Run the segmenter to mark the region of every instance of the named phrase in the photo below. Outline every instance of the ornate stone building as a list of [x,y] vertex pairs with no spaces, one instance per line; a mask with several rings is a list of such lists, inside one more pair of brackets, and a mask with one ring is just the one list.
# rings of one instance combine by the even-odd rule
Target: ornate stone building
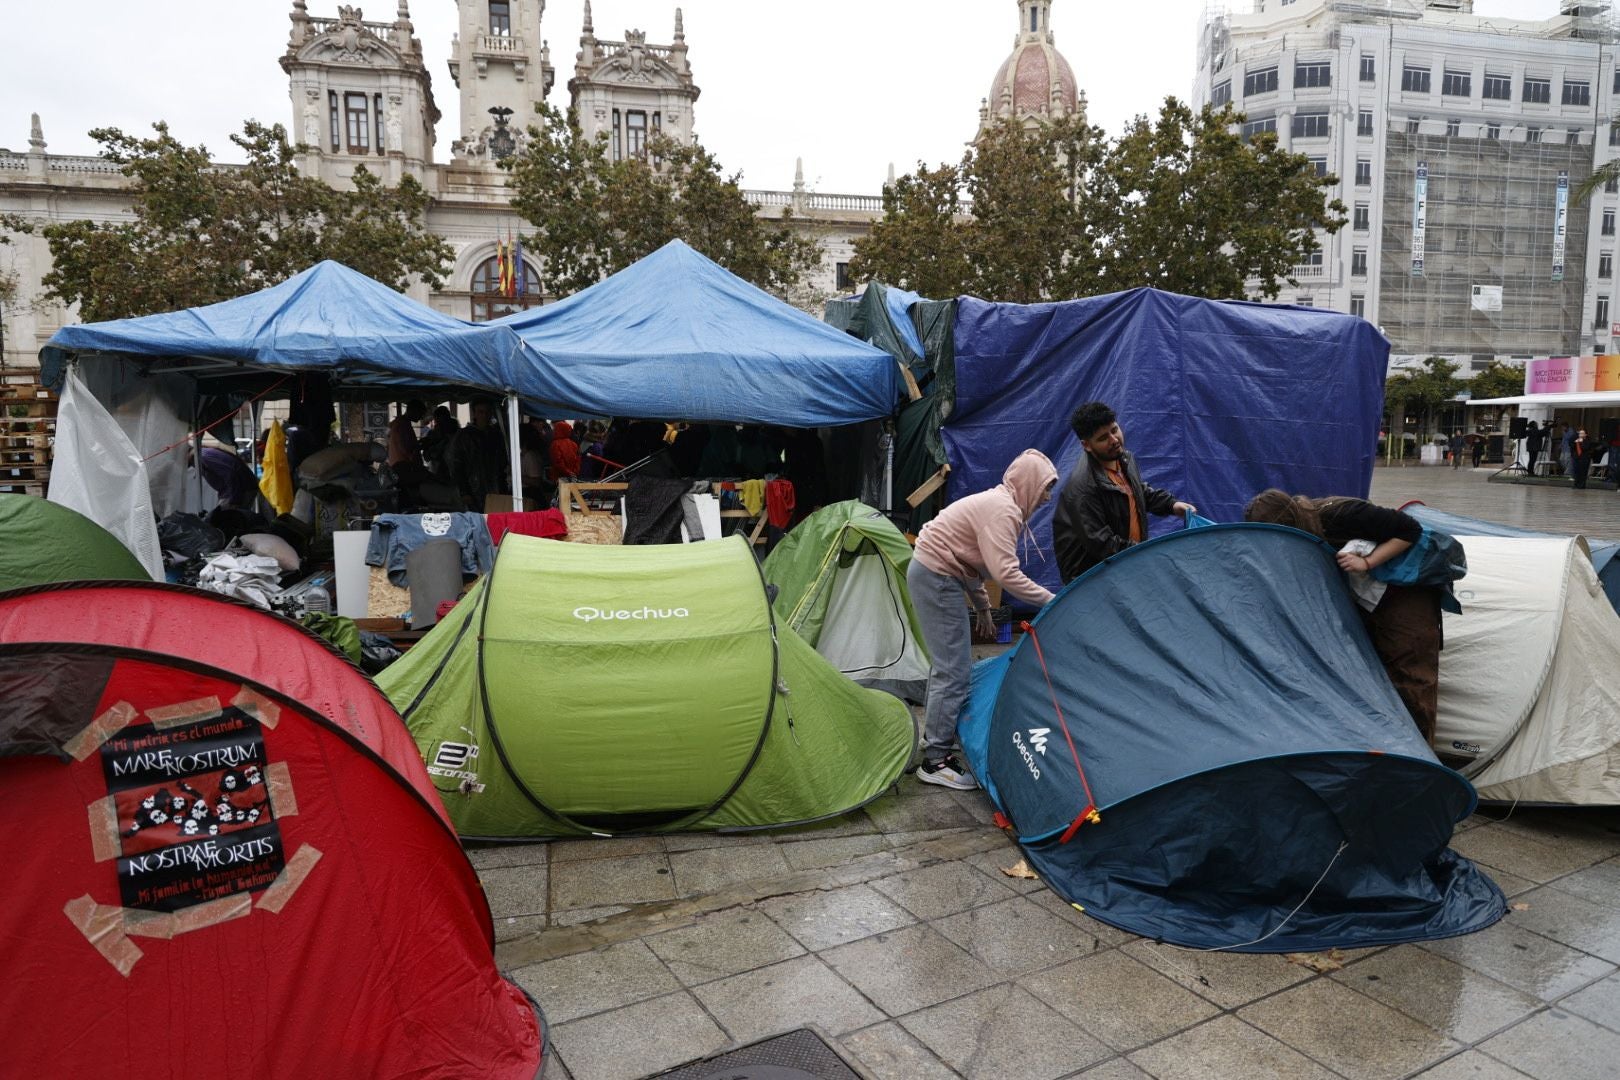
[[644,156],[650,138],[661,133],[683,143],[693,138],[693,107],[700,93],[690,67],[681,10],[676,8],[673,41],[669,46],[648,45],[643,30],[627,30],[624,41],[599,40],[594,33],[591,4],[587,0],[574,75],[567,85],[584,134],[590,139],[605,133],[613,160]]
[[[434,147],[442,116],[406,0],[398,0],[392,21],[366,21],[360,7],[339,6],[334,16],[311,14],[307,0],[291,0],[289,38],[278,60],[288,76],[291,138],[308,146],[299,168],[335,186],[349,185],[359,165],[393,183],[408,174],[421,182],[432,198],[426,226],[452,244],[456,256],[441,290],[411,289],[413,297],[460,318],[487,319],[549,299],[537,293],[515,299],[496,295],[494,265],[497,243],[525,226],[511,208],[498,159],[520,148],[529,119],[554,86],[556,76],[542,26],[546,0],[457,0],[460,26],[450,45],[448,72],[457,95],[450,161],[435,162]],[[643,30],[627,30],[618,42],[597,38],[588,2],[568,93],[587,134],[606,133],[613,153],[640,154],[654,131],[683,140],[693,138],[696,86],[679,8],[670,45],[649,44]],[[37,115],[24,153],[0,149],[0,209],[39,223],[82,219],[112,221],[128,218],[126,179],[115,165],[97,157],[51,155]],[[825,254],[820,270],[790,299],[818,313],[822,300],[849,285],[845,272],[855,242],[882,213],[881,196],[822,194],[806,189],[801,166],[792,190],[746,192],[762,217],[778,218],[790,209],[792,222],[814,235]],[[18,283],[12,301],[0,301],[0,359],[8,370],[33,367],[39,349],[57,328],[76,319],[73,311],[43,301],[40,281],[51,265],[47,242],[36,234],[0,246],[0,275]],[[271,112],[247,102],[247,114]]]
[[980,102],[979,135],[992,124],[1011,119],[1028,126],[1078,113],[1084,117],[1086,105],[1084,94],[1080,92],[1071,66],[1056,48],[1051,23],[1052,0],[1018,0],[1019,25],[1012,52],[995,73],[988,96]]

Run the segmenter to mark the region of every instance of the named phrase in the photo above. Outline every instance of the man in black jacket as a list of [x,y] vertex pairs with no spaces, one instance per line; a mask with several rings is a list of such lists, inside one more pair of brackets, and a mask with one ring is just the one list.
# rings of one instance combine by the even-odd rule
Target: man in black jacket
[[1197,510],[1190,504],[1177,500],[1173,494],[1143,484],[1133,457],[1124,448],[1123,435],[1113,409],[1101,402],[1089,402],[1076,409],[1070,423],[1086,454],[1076,465],[1057,500],[1053,521],[1053,539],[1063,582],[1067,583],[1109,557],[1147,538],[1147,512],[1165,516]]

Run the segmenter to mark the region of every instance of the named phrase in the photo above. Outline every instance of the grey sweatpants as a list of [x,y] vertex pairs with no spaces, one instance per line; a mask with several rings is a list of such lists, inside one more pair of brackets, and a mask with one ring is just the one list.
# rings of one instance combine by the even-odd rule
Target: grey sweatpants
[[922,753],[927,761],[938,761],[952,751],[956,742],[958,715],[969,691],[971,663],[970,611],[964,582],[958,578],[934,573],[913,557],[907,572],[907,584],[931,662],[927,687]]

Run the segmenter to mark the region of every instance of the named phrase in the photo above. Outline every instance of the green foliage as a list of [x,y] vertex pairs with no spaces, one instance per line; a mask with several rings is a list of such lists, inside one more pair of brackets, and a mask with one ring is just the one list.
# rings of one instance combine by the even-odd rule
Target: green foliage
[[943,165],[932,170],[920,166],[917,172],[901,177],[883,191],[884,216],[858,244],[849,271],[858,280],[880,279],[899,288],[911,290],[925,296],[948,297],[965,292],[974,272],[967,231],[959,220],[965,213],[960,167]]
[[725,176],[718,161],[699,144],[682,144],[658,134],[649,143],[649,159],[609,160],[606,137],[586,140],[575,117],[543,104],[540,127],[530,127],[526,146],[509,162],[512,205],[538,232],[523,241],[542,256],[540,286],[547,295],[570,295],[626,267],[677,237],[739,276],[780,294],[792,288],[821,257],[813,241],[792,227],[790,216],[779,224],[762,220],[744,197],[736,176]]
[[1156,120],[1141,116],[1110,144],[1101,130],[1072,118],[1027,127],[1008,121],[987,130],[956,166],[924,167],[898,181],[885,195],[885,216],[857,246],[850,272],[861,280],[879,279],[937,297],[967,293],[1012,303],[1062,299],[1146,286],[1213,298],[1243,298],[1247,280],[1257,279],[1261,296],[1276,297],[1296,266],[1320,247],[1317,231],[1333,233],[1345,223],[1344,206],[1325,194],[1336,178],[1316,176],[1306,156],[1281,151],[1269,133],[1246,142],[1236,133],[1244,117],[1228,108],[1194,110],[1169,97]]
[[248,157],[244,166],[215,166],[204,146],[186,147],[161,122],[154,125],[155,137],[140,139],[113,128],[92,130],[103,157],[120,165],[131,180],[132,222],[104,223],[81,220],[45,226],[54,264],[43,280],[48,296],[67,304],[79,303],[81,319],[96,321],[167,311],[222,301],[271,286],[324,259],[334,259],[402,291],[413,276],[437,288],[450,265],[453,249],[423,225],[430,198],[415,178],[407,176],[391,189],[362,166],[355,170],[353,191],[339,191],[299,172],[284,127],[249,121],[231,141]]
[[[1427,429],[1433,413],[1439,408],[1453,401],[1457,394],[1468,384],[1454,377],[1459,365],[1442,357],[1432,356],[1424,361],[1420,369],[1399,373],[1386,379],[1386,408],[1398,428],[1402,419],[1408,412],[1417,412],[1423,417],[1422,426]],[[1522,387],[1522,372],[1519,381]]]
[[1496,360],[1484,370],[1474,374],[1467,384],[1472,398],[1481,400],[1522,395],[1524,389],[1525,369]]

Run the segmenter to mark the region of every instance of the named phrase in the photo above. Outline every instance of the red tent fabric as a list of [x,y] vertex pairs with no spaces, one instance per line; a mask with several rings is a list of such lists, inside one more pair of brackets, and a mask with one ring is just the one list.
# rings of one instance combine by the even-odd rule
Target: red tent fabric
[[0,595],[0,857],[7,868],[6,904],[0,906],[0,1008],[8,1034],[0,1043],[0,1075],[470,1077],[527,1080],[540,1069],[542,1035],[530,1000],[496,971],[488,906],[410,737],[388,700],[354,666],[295,624],[209,594],[155,584],[73,583]]

